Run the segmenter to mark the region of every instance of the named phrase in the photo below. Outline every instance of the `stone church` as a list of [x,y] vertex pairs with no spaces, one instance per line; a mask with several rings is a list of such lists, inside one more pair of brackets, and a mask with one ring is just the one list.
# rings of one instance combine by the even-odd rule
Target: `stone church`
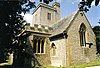
[[32,26],[29,25],[31,24],[27,24],[24,31],[29,32],[31,32],[31,34],[28,39],[29,44],[32,46],[34,54],[37,60],[41,65],[46,66],[69,66],[69,65],[89,62],[95,60],[96,52],[96,40],[95,35],[88,20],[83,12],[78,9],[70,15],[62,19],[60,17],[60,4],[56,2],[55,1],[52,5],[52,6],[42,3],[41,3],[34,9],[33,13]]

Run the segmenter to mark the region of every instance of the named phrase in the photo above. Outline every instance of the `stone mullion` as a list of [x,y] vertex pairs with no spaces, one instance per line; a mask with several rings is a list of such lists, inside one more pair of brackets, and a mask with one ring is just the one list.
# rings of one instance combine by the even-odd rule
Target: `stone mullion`
[[79,34],[80,34],[80,46],[82,46],[82,35],[81,30]]
[[42,53],[41,50],[42,52],[41,46],[42,48],[42,40],[40,38],[40,53]]
[[37,40],[36,47],[36,53],[38,53],[38,39],[35,40]]
[[47,39],[44,39],[44,54],[46,51],[46,45]]
[[[86,41],[87,44],[88,42],[88,37],[89,39],[88,34],[86,31],[86,37],[85,35]],[[88,46],[86,43],[86,48]]]
[[85,47],[86,45],[85,42],[86,44],[86,39],[85,34],[86,36],[85,32],[83,32],[84,36],[84,43]]

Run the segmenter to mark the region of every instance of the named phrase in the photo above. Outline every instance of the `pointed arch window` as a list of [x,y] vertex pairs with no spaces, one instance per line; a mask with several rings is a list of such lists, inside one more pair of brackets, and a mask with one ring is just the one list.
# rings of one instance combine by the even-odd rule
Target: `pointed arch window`
[[80,44],[81,46],[85,46],[86,41],[85,36],[86,28],[84,24],[82,23],[80,27],[79,33],[80,35]]
[[51,46],[52,52],[52,56],[55,56],[56,54],[56,47],[54,43],[52,43]]

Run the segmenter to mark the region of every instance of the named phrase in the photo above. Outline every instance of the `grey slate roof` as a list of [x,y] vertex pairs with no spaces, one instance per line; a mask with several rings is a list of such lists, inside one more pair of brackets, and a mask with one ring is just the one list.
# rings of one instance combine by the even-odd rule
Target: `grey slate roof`
[[55,36],[59,34],[63,33],[63,31],[65,31],[67,29],[71,22],[71,19],[72,21],[74,17],[78,11],[77,9],[77,11],[68,16],[57,22],[52,26],[53,29],[51,33],[52,35],[49,37]]

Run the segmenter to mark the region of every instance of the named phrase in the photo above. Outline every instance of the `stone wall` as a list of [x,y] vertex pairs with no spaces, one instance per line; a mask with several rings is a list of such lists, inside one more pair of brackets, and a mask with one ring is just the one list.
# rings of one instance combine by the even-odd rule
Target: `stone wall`
[[[44,53],[35,53],[33,54],[35,58],[35,61],[36,65],[40,65],[38,64],[45,66],[47,66],[51,64],[50,55],[50,42],[48,38],[46,37],[45,36],[44,49]],[[33,48],[34,45],[32,41],[34,37],[34,34],[30,35],[32,36],[29,36],[28,44],[30,44]],[[37,36],[38,36],[38,35],[37,34]]]
[[[33,17],[32,24],[39,24],[52,26],[53,24],[59,20],[60,20],[60,13],[59,15],[60,11],[59,9],[59,14],[56,9],[56,8],[53,7],[45,4],[44,3],[40,3],[40,7],[39,5],[36,9],[38,9],[33,13]],[[48,13],[51,13],[51,20],[48,20],[47,17]],[[60,7],[56,7],[59,8],[60,10]]]
[[51,41],[51,44],[54,43],[56,47],[56,55],[54,56],[51,55],[51,65],[54,66],[66,66],[66,60],[67,62],[66,57],[66,39],[57,39],[59,40]]
[[45,43],[45,53],[43,54],[35,54],[35,56],[40,64],[44,66],[49,66],[51,64],[50,55],[50,43],[48,39],[48,37]]
[[34,24],[40,24],[40,16],[41,8],[42,7],[38,8],[37,12],[36,10],[32,17],[32,26],[34,26]]
[[[89,62],[95,60],[96,53],[96,49],[95,36],[89,23],[88,22],[88,21],[85,17],[83,13],[79,12],[78,12],[75,17],[75,18],[71,23],[71,25],[68,31],[68,39],[67,37],[68,42],[67,40],[68,45],[66,46],[70,46],[70,50],[69,50],[70,52],[71,53],[66,55],[70,56],[70,59],[68,63],[71,64],[77,64],[85,62]],[[90,49],[88,46],[84,47],[80,46],[80,37],[79,32],[80,26],[83,22],[84,23],[86,27],[86,43],[93,43],[92,47]],[[84,50],[87,49],[88,49],[87,57],[84,53]],[[69,59],[68,56],[67,59]]]
[[[57,10],[53,10],[43,7],[41,7],[41,11],[43,12],[40,13],[41,15],[40,19],[41,23],[42,24],[51,26],[59,20],[60,20],[60,18],[57,12],[55,11]],[[51,13],[51,20],[48,20],[47,18],[47,14],[50,13]]]

